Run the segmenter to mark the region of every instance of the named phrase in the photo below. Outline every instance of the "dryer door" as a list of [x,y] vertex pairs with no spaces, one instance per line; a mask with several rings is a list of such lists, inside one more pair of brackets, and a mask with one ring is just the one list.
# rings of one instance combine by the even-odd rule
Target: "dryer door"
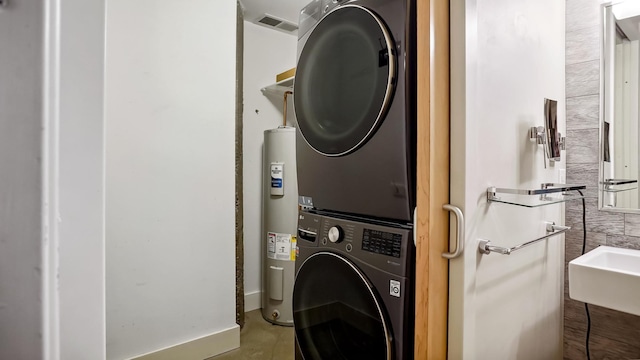
[[329,156],[340,156],[353,151],[366,142],[373,134],[385,116],[392,98],[395,83],[396,65],[395,45],[385,25],[378,16],[366,8],[355,5],[345,5],[334,10],[324,17],[312,31],[305,43],[298,61],[294,87],[294,101],[296,117],[301,134],[308,144],[319,153]]
[[363,273],[353,263],[338,255],[327,252],[319,252],[309,257],[301,266],[296,276],[293,299],[293,313],[296,339],[305,360],[348,359],[388,360],[392,358],[390,329],[383,310],[375,291]]

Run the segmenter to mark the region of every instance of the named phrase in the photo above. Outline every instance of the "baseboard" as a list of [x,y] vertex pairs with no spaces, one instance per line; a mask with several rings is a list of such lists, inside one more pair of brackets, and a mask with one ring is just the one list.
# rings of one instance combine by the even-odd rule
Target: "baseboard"
[[246,293],[244,298],[245,304],[245,312],[253,311],[254,310],[261,309],[262,307],[262,292],[260,291],[254,291],[256,292]]
[[203,360],[235,349],[240,346],[240,329],[238,325],[233,326],[233,327],[180,344],[139,356],[135,357],[129,360],[173,360],[177,359],[184,360]]

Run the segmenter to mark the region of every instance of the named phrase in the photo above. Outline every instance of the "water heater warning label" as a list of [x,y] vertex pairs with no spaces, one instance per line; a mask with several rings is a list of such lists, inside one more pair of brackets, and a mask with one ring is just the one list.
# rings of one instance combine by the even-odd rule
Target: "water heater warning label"
[[270,191],[271,195],[284,195],[283,171],[284,163],[271,163],[270,168],[271,180]]
[[271,259],[287,261],[295,261],[296,238],[289,234],[273,233],[269,232],[267,235],[267,257]]

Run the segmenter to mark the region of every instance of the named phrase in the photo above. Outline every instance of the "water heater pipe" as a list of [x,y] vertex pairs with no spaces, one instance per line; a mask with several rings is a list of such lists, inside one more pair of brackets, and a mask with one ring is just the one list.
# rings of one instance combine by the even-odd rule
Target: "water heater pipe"
[[284,94],[284,99],[283,118],[283,126],[286,126],[287,112],[287,97],[289,94],[293,94],[293,92],[291,91],[285,91]]

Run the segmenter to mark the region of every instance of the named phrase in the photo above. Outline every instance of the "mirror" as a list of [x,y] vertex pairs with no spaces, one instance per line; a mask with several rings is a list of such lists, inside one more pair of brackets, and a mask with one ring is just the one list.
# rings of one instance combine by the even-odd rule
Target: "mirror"
[[640,67],[640,1],[634,0],[614,2],[603,6],[602,85],[603,94],[602,99],[600,157],[599,201],[601,209],[619,210],[640,212],[640,196],[638,185],[640,163],[639,148],[640,129],[639,125]]
[[548,99],[545,98],[544,106],[545,118],[545,122],[544,126],[546,139],[545,144],[545,149],[548,159],[555,161],[561,161],[560,135],[558,131],[557,116],[557,101]]

